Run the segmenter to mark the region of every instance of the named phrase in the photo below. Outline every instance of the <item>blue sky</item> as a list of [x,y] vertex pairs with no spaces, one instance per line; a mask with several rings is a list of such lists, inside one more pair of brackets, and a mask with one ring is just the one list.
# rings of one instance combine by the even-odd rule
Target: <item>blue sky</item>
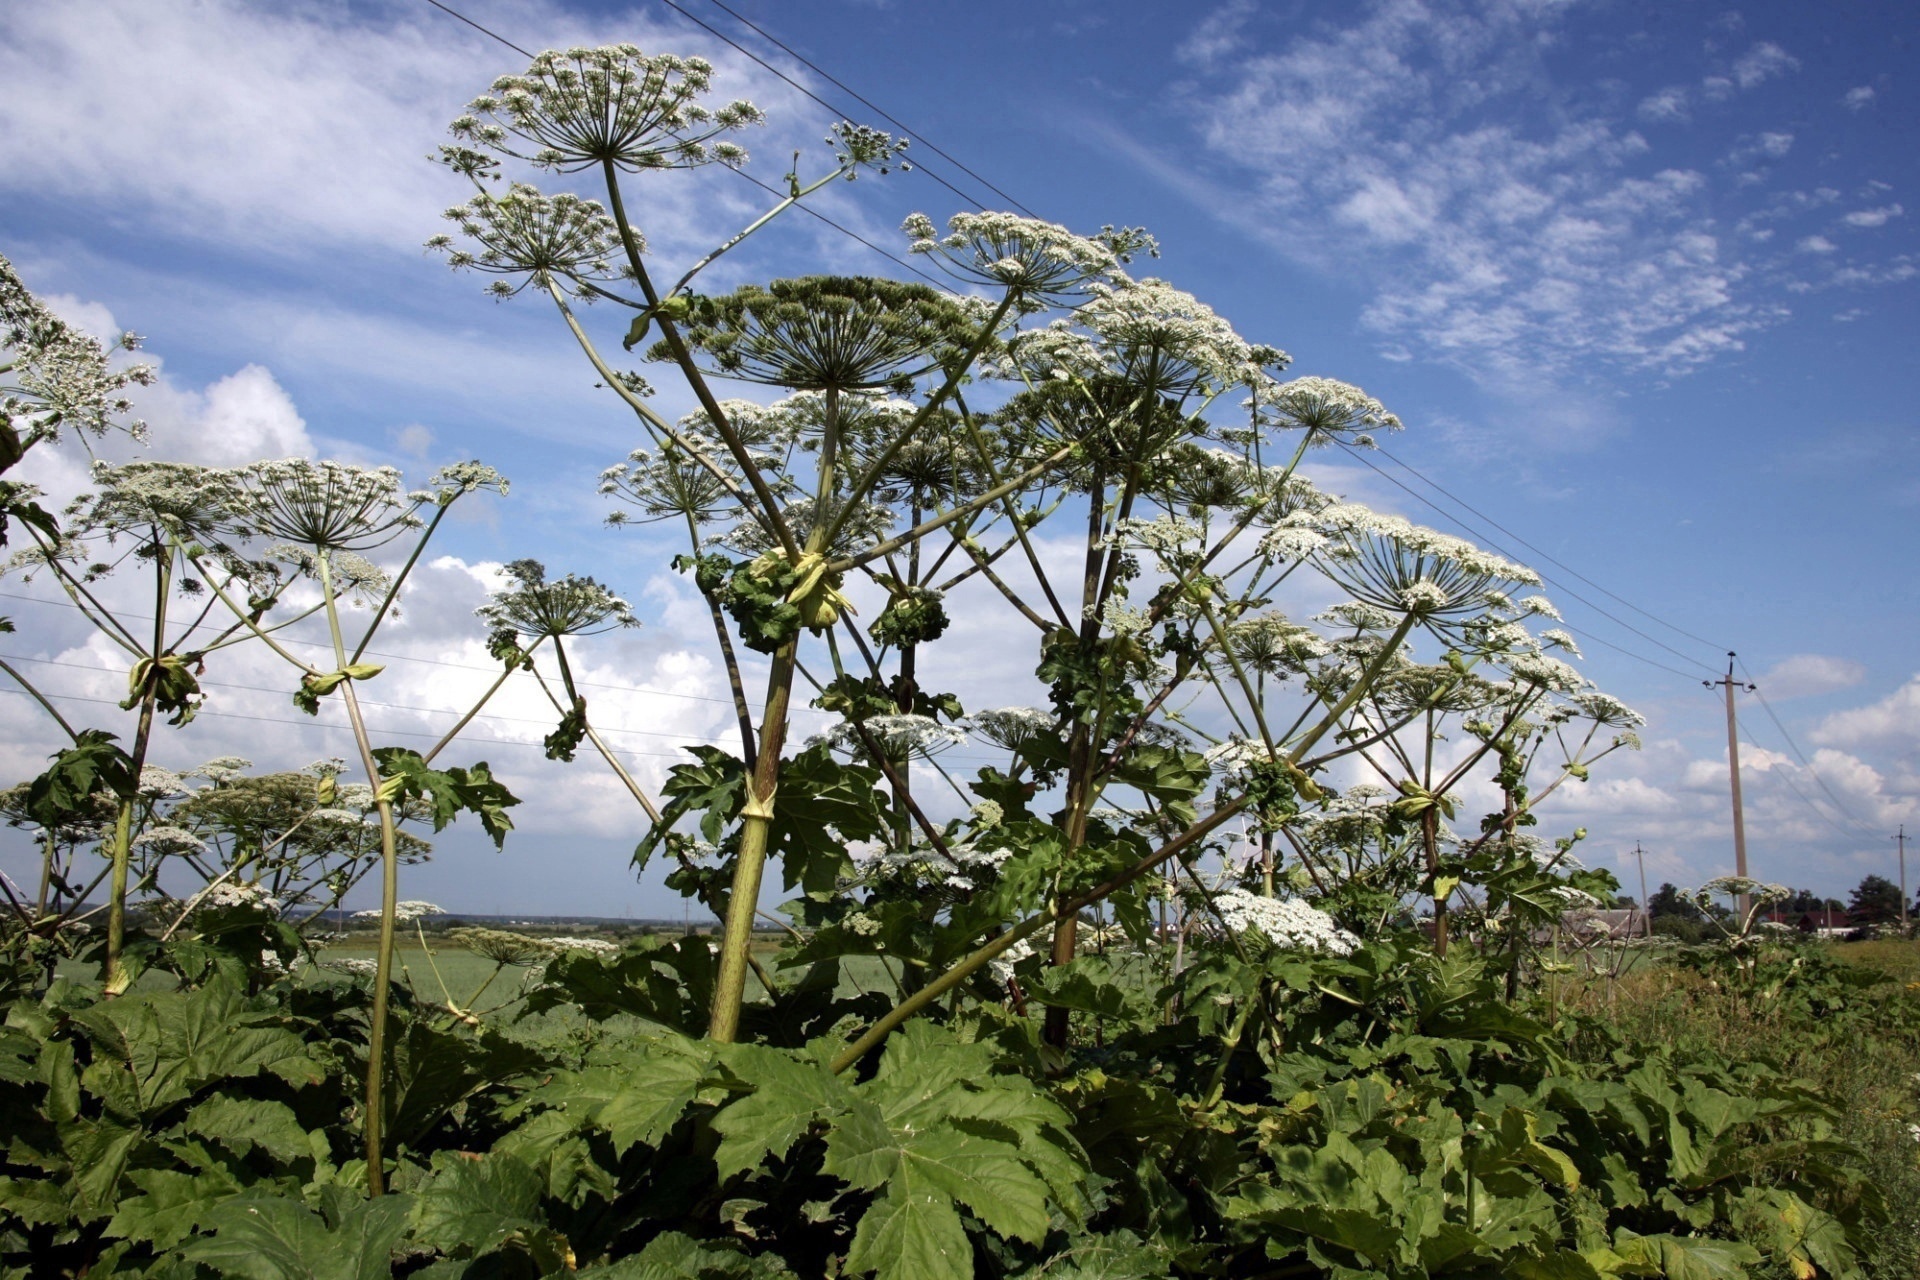
[[[1645,750],[1558,797],[1548,827],[1588,826],[1590,860],[1612,866],[1641,841],[1651,879],[1694,883],[1731,868],[1723,719],[1706,679],[1735,648],[1812,771],[1753,697],[1741,703],[1754,871],[1839,894],[1869,871],[1892,874],[1895,826],[1920,829],[1920,667],[1913,551],[1920,498],[1913,336],[1920,324],[1920,103],[1907,68],[1920,23],[1904,5],[1312,4],[981,3],[932,14],[924,5],[728,3],[913,129],[924,171],[835,187],[821,210],[889,248],[906,211],[944,216],[965,204],[931,177],[1077,228],[1144,223],[1166,250],[1152,270],[1207,300],[1246,336],[1292,352],[1295,370],[1358,382],[1407,421],[1384,455],[1320,458],[1322,484],[1443,528],[1462,512],[1427,481],[1472,504],[1465,531],[1539,568],[1586,648],[1585,672],[1649,717]],[[145,406],[161,453],[223,463],[262,453],[314,452],[420,468],[477,454],[515,478],[514,494],[456,525],[393,645],[392,707],[450,706],[483,663],[467,617],[496,561],[528,554],[611,580],[639,602],[648,627],[588,648],[602,722],[631,725],[636,767],[657,776],[674,742],[713,735],[726,718],[695,614],[648,536],[600,530],[593,475],[637,443],[546,312],[528,301],[496,305],[419,248],[460,190],[424,158],[466,99],[523,60],[421,1],[147,6],[76,0],[0,11],[0,251],[77,321],[145,332],[165,375]],[[523,745],[484,748],[528,793],[522,837],[504,852],[454,836],[408,890],[467,910],[678,910],[623,869],[634,819],[605,779],[541,766],[536,692],[483,729]],[[832,114],[667,7],[479,1],[455,6],[526,48],[621,39],[713,59],[722,96],[749,96],[770,112],[751,169],[775,181],[837,114],[885,123],[707,0],[682,5],[843,110]],[[752,186],[715,170],[652,188],[636,212],[661,257],[683,261],[757,210]],[[755,243],[713,286],[811,270],[897,272],[886,260],[802,216]],[[45,662],[51,688],[101,697],[119,680],[59,608],[5,599],[22,628],[5,652]],[[325,730],[207,716],[169,749],[177,766],[230,750],[278,767],[342,751]],[[0,769],[25,778],[55,742],[19,708],[0,735]],[[279,718],[281,698],[227,688],[209,709]],[[265,663],[225,674],[229,684],[284,685]],[[420,733],[445,719],[393,709],[387,727]],[[70,463],[42,463],[49,489],[74,482]],[[1029,699],[1012,667],[992,692]]]

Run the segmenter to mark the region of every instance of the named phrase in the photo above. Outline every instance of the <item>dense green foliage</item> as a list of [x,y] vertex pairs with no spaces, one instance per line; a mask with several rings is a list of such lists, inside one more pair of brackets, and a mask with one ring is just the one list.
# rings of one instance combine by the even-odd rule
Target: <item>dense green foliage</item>
[[[750,104],[705,107],[707,64],[623,46],[542,54],[461,115],[441,159],[476,191],[433,244],[503,297],[544,297],[647,443],[601,476],[621,518],[685,527],[680,568],[710,617],[740,746],[691,745],[651,793],[602,742],[567,648],[635,619],[598,581],[517,559],[481,615],[498,678],[428,751],[378,744],[357,692],[385,671],[365,658],[454,502],[508,484],[480,463],[454,464],[414,491],[393,471],[296,458],[229,469],[145,462],[95,468],[94,490],[52,517],[23,485],[0,488],[20,570],[50,576],[128,662],[130,736],[77,728],[10,666],[68,741],[4,806],[41,849],[40,893],[0,912],[0,1266],[11,1274],[296,1277],[1082,1277],[1674,1277],[1892,1274],[1873,1156],[1837,1136],[1845,1119],[1778,1046],[1719,1047],[1568,1009],[1566,974],[1607,998],[1636,965],[1696,976],[1788,1033],[1904,1036],[1906,1004],[1861,1002],[1864,979],[1718,903],[1785,899],[1786,889],[1729,880],[1655,902],[1702,943],[1658,963],[1595,916],[1619,885],[1574,856],[1585,831],[1538,835],[1545,800],[1636,740],[1637,716],[1554,655],[1578,651],[1526,567],[1314,487],[1304,463],[1316,445],[1362,449],[1401,421],[1358,388],[1320,376],[1280,379],[1290,361],[1173,286],[1123,269],[1156,246],[1135,228],[1087,234],[997,212],[906,221],[908,245],[961,289],[817,273],[702,296],[699,272],[823,185],[897,166],[903,142],[842,122],[823,176],[788,175],[788,197],[669,283],[627,214],[623,183],[745,158],[724,136],[759,121]],[[448,824],[468,818],[503,846],[517,799],[487,765],[436,761],[508,679],[538,683],[559,718],[544,747],[560,762],[593,748],[637,803],[635,861],[724,922],[715,937],[567,938],[450,928],[483,975],[450,984],[400,874]],[[284,660],[293,704],[350,732],[358,761],[255,776],[234,759],[175,775],[151,763],[194,718],[203,666],[243,643]],[[126,411],[106,353],[55,327],[6,270],[6,370],[66,370],[65,399],[7,392],[0,469],[56,437],[70,398],[94,431]],[[669,422],[640,374],[612,369],[574,307],[592,299],[625,308],[623,347],[675,370],[697,410]],[[966,711],[964,623],[1023,661],[1037,705]],[[372,959],[331,959],[315,935],[363,880],[381,893]],[[512,167],[602,179],[606,202],[493,183]],[[89,591],[118,573],[152,603],[135,629]],[[834,718],[817,739],[788,741],[797,699]],[[964,741],[997,753],[968,778],[940,758]],[[719,398],[715,378],[780,392],[773,404]],[[303,660],[283,643],[303,623],[327,657]]]

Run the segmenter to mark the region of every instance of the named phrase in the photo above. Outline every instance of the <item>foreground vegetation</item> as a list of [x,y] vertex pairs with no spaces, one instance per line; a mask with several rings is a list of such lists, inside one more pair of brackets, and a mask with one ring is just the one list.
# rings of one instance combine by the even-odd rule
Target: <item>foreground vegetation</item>
[[[499,677],[428,751],[381,745],[358,693],[383,672],[365,659],[450,509],[508,483],[475,461],[406,490],[397,473],[294,458],[223,470],[149,461],[96,466],[93,488],[55,515],[30,486],[0,481],[15,571],[55,586],[129,662],[126,735],[71,725],[54,700],[0,661],[63,737],[48,769],[0,801],[42,853],[38,892],[7,890],[0,954],[0,1265],[45,1275],[474,1276],[1278,1277],[1894,1275],[1912,1243],[1874,1183],[1893,1179],[1893,1149],[1834,1105],[1845,1086],[1890,1109],[1881,1067],[1906,1060],[1907,1001],[1860,999],[1863,977],[1707,904],[1787,891],[1728,881],[1694,893],[1713,939],[1641,965],[1578,914],[1619,887],[1575,856],[1584,831],[1541,837],[1541,804],[1635,740],[1636,714],[1589,684],[1529,569],[1316,488],[1306,466],[1316,446],[1362,449],[1400,420],[1357,388],[1322,376],[1283,379],[1285,352],[1246,340],[1191,294],[1124,269],[1157,249],[1146,233],[983,213],[907,220],[907,247],[957,288],[818,274],[703,295],[701,272],[820,187],[898,166],[904,143],[849,123],[764,216],[669,277],[627,209],[675,171],[741,162],[752,105],[707,106],[708,66],[626,47],[544,54],[456,118],[443,161],[474,192],[433,244],[503,297],[540,298],[647,442],[601,477],[619,518],[687,532],[676,567],[706,610],[738,727],[738,751],[697,744],[650,790],[603,745],[568,651],[635,618],[604,584],[520,559],[481,612]],[[470,718],[510,679],[537,683],[554,705],[551,759],[595,753],[635,800],[636,869],[665,860],[668,884],[724,922],[716,937],[566,938],[471,927],[432,937],[401,879],[456,819],[506,842],[516,798],[485,762],[445,763]],[[54,319],[0,260],[6,417],[0,462],[122,426],[141,370]],[[293,705],[351,732],[354,758],[264,774],[232,758],[165,770],[203,700],[200,675],[242,644],[285,661]],[[974,613],[999,637],[1030,636],[1036,705],[966,710],[949,627]],[[694,411],[670,421],[641,373],[616,368],[583,303],[621,312],[611,336],[676,377]],[[1841,1020],[1882,1048],[1851,1085],[1796,1049]],[[322,947],[349,893],[378,890],[365,957]],[[787,741],[796,697],[838,718],[817,740]],[[529,170],[595,180],[606,203],[528,185]],[[941,757],[963,741],[996,755],[963,779]],[[1686,1034],[1663,1029],[1664,1010],[1690,1002]],[[1498,804],[1462,815],[1469,782]]]

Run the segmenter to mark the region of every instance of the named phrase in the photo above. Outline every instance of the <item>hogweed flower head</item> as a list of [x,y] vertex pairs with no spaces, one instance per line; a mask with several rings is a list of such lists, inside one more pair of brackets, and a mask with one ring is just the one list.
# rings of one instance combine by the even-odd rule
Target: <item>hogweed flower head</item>
[[504,568],[510,584],[493,594],[490,602],[475,612],[494,632],[509,632],[528,638],[583,635],[639,625],[628,603],[590,577],[571,575],[549,580],[541,563],[525,558],[508,563]]
[[535,56],[524,75],[500,77],[449,129],[460,141],[562,172],[607,165],[630,172],[693,167],[715,161],[734,167],[745,162],[746,152],[735,143],[714,139],[764,121],[763,113],[749,102],[736,101],[712,110],[698,101],[710,90],[713,67],[705,60],[664,54],[648,55],[630,43],[602,47],[544,51]]
[[1363,447],[1372,447],[1371,432],[1379,430],[1401,431],[1401,419],[1386,410],[1383,404],[1353,385],[1323,377],[1302,377],[1282,383],[1267,378],[1256,387],[1256,395],[1248,402],[1259,425],[1307,431],[1309,444],[1322,445],[1343,441]]
[[[904,395],[914,379],[936,367],[954,350],[968,345],[976,335],[969,308],[928,286],[870,277],[812,276],[744,286],[727,296],[695,298],[682,330],[688,345],[705,356],[718,376],[803,391],[862,391],[888,389]],[[658,362],[675,358],[664,339],[648,349],[647,358]]]
[[1090,284],[1112,281],[1119,266],[1141,251],[1158,255],[1158,244],[1142,230],[1105,228],[1099,237],[1082,237],[1052,223],[1003,212],[960,213],[949,219],[946,235],[941,236],[930,218],[918,212],[910,216],[901,227],[911,241],[910,252],[933,257],[947,273],[967,284],[1010,289],[1034,304],[1071,305],[1088,297]]
[[1116,284],[1092,286],[1095,296],[1078,311],[1076,318],[1094,337],[1111,372],[1145,395],[1176,398],[1193,393],[1214,394],[1258,376],[1261,365],[1284,363],[1287,357],[1276,350],[1247,343],[1224,319],[1192,295],[1154,277],[1136,281],[1123,277]]
[[550,281],[575,283],[611,279],[615,274],[609,258],[617,243],[617,225],[598,203],[568,194],[546,195],[531,186],[515,183],[502,198],[483,193],[443,214],[474,247],[456,248],[452,237],[444,234],[428,239],[427,248],[447,252],[449,266],[500,276],[487,290],[500,298],[511,297],[529,284],[544,286]]
[[1276,946],[1288,950],[1317,951],[1337,956],[1349,955],[1359,946],[1359,939],[1339,927],[1332,917],[1299,900],[1262,897],[1241,889],[1231,889],[1214,895],[1214,904],[1229,929],[1238,934],[1256,934]]
[[256,501],[252,515],[258,532],[316,553],[378,547],[423,524],[418,512],[428,496],[403,491],[399,470],[391,467],[367,468],[336,462],[291,458],[253,464],[242,471],[242,480]]
[[1017,751],[1027,743],[1059,734],[1059,722],[1052,713],[1033,707],[1018,706],[975,712],[965,722],[975,734],[1005,749]]
[[865,751],[868,737],[889,758],[912,756],[929,757],[956,746],[965,745],[968,736],[966,730],[959,725],[941,724],[928,716],[910,715],[868,716],[859,727],[847,722],[836,725],[820,738],[837,749],[861,753]]
[[160,530],[186,541],[243,530],[255,506],[237,471],[177,462],[139,461],[115,464],[96,459],[91,470],[94,489],[71,502],[64,512],[64,525],[71,536],[83,538],[95,532],[111,536],[122,532]]
[[[139,364],[114,368],[108,348],[55,315],[29,291],[5,256],[0,256],[0,427],[12,431],[14,458],[0,458],[1,471],[37,442],[57,440],[66,427],[97,437],[119,428],[138,440],[146,439],[145,423],[125,418],[133,411],[130,388],[153,385],[158,375],[153,365]],[[137,335],[126,333],[114,345],[118,350],[133,351],[141,343]]]

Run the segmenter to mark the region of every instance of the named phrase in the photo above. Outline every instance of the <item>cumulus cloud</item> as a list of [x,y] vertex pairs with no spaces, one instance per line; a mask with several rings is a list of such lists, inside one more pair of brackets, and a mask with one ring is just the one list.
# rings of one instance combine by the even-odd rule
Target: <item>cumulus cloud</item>
[[1916,675],[1888,696],[1867,706],[1843,710],[1827,716],[1811,733],[1813,740],[1823,745],[1856,750],[1867,747],[1920,747],[1920,675]]
[[1797,654],[1783,659],[1758,675],[1756,679],[1764,694],[1777,701],[1828,693],[1858,685],[1867,676],[1863,664],[1841,657],[1817,654]]
[[1876,96],[1875,90],[1869,86],[1860,86],[1849,90],[1841,99],[1842,104],[1851,111],[1858,112],[1863,110],[1873,102]]
[[[287,6],[220,0],[182,7],[73,1],[0,8],[0,79],[10,87],[0,107],[0,185],[45,198],[107,202],[140,219],[143,231],[255,253],[298,258],[346,249],[407,253],[436,229],[440,211],[460,197],[459,184],[424,158],[446,139],[446,122],[499,75],[525,66],[520,56],[429,7],[388,0],[362,6]],[[662,26],[634,10],[591,17],[549,0],[510,5],[482,1],[465,7],[477,18],[522,39],[561,47],[623,40],[705,56],[715,64],[717,93],[751,98],[774,114],[774,125],[742,140],[777,157],[818,144],[818,113],[797,91],[705,35]],[[710,228],[696,224],[695,211],[757,209],[763,197],[744,183],[660,184],[649,201],[647,235],[657,248],[709,247]]]

